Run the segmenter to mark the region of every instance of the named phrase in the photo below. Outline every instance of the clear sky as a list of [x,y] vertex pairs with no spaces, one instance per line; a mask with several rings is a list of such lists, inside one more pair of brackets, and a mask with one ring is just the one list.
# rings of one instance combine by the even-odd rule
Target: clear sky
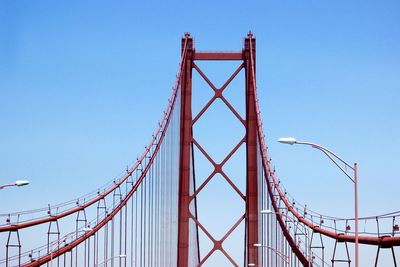
[[211,1],[17,1],[5,0],[0,2],[0,178],[2,184],[21,178],[30,179],[29,187],[2,190],[0,196],[0,213],[35,208],[68,200],[93,190],[113,178],[140,154],[150,139],[169,97],[180,57],[180,39],[187,30],[194,36],[196,48],[200,50],[241,50],[245,34],[251,29],[257,39],[257,77],[261,111],[271,155],[279,176],[291,195],[315,211],[341,217],[353,216],[352,184],[321,154],[306,147],[288,147],[275,142],[280,136],[294,136],[302,140],[315,142],[330,148],[350,162],[357,161],[359,165],[360,216],[366,216],[399,210],[399,177],[398,173],[400,144],[400,1],[341,0],[335,1]]

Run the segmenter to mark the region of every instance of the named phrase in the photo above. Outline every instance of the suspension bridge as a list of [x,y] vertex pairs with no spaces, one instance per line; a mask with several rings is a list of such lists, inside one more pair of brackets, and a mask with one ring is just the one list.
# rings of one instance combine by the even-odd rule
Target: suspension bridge
[[[396,252],[400,244],[400,235],[398,222],[400,211],[360,218],[363,228],[356,233],[356,218],[339,218],[318,213],[293,198],[277,177],[269,156],[258,103],[256,81],[256,40],[250,32],[245,39],[242,51],[232,52],[204,52],[195,50],[193,38],[187,33],[182,39],[179,66],[174,86],[158,128],[141,156],[115,179],[93,191],[70,201],[33,210],[0,215],[0,265],[8,267],[15,266],[112,266],[179,266],[355,266],[356,256],[353,252],[357,240],[361,248],[371,252],[371,261],[362,266],[397,266]],[[216,101],[220,101],[242,127],[244,133],[230,150],[223,152],[225,156],[222,160],[216,160],[199,139],[194,127]],[[214,221],[213,224],[223,224],[227,230],[223,233],[215,234],[200,215],[206,213],[199,198],[215,179],[225,181],[219,191],[231,190],[242,207],[232,206],[234,216],[226,216],[234,219],[228,224],[224,221]],[[203,72],[199,63],[206,64],[213,61],[227,61],[237,68],[220,88]],[[196,101],[192,92],[196,89],[192,81],[194,72],[211,88],[212,95],[198,113],[193,113],[192,104]],[[241,114],[225,94],[226,88],[236,79],[240,78],[245,102],[245,114]],[[245,171],[244,175],[227,172],[225,166],[241,148],[246,153],[241,163]],[[200,175],[202,167],[198,162],[201,156],[211,167],[210,173]],[[226,263],[217,265],[212,261],[217,254]],[[240,249],[233,253],[230,244],[233,238]],[[232,200],[221,197],[218,201],[228,203]],[[224,216],[232,210],[219,210]]]

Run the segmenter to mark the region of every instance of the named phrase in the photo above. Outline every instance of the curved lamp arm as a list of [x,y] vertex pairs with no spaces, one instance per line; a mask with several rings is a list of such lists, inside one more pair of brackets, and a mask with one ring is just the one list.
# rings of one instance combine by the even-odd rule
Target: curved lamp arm
[[19,186],[17,187],[28,185],[29,183],[29,181],[25,180],[19,180],[15,181],[15,183],[11,184],[9,184],[1,185],[0,188],[1,189],[8,187]]
[[[307,145],[319,150],[325,154],[346,176],[354,183],[355,183],[354,174],[355,176],[356,168],[356,164],[358,163],[354,163],[354,166],[352,166],[330,150],[320,145],[313,143],[301,141],[297,141],[295,138],[291,137],[284,137],[286,138],[282,138],[278,139],[278,142],[291,145],[296,144]],[[353,176],[349,174],[346,168],[350,168],[353,172]],[[338,161],[339,161],[344,164],[344,168],[340,165]]]

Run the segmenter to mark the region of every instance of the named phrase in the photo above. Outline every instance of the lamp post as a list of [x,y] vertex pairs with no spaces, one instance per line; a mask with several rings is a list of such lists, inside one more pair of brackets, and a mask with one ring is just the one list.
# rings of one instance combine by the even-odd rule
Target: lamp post
[[283,253],[270,246],[264,245],[257,243],[258,244],[253,244],[254,247],[265,248],[272,251],[273,252],[278,256],[285,261],[286,264],[290,267],[290,260],[289,256],[284,255]]
[[24,186],[29,184],[29,181],[27,180],[19,180],[15,181],[15,183],[11,184],[0,185],[0,189],[2,189],[8,187],[18,186],[19,187]]
[[[328,149],[317,144],[312,143],[308,142],[297,141],[294,137],[286,137],[280,138],[278,140],[279,143],[294,145],[294,144],[307,145],[319,150],[325,154],[354,184],[354,196],[355,230],[355,267],[359,266],[359,256],[358,227],[358,184],[357,165],[356,161],[352,166],[345,161],[334,153]],[[347,169],[351,169],[354,175],[350,175]],[[340,163],[343,163],[342,167]]]
[[107,266],[106,265],[107,263],[112,260],[119,258],[120,259],[128,257],[124,254],[120,254],[120,255],[115,256],[107,259],[103,262],[95,265],[95,267]]
[[276,213],[274,212],[270,209],[265,209],[264,211],[264,209],[259,212],[262,214],[282,214],[280,213]]

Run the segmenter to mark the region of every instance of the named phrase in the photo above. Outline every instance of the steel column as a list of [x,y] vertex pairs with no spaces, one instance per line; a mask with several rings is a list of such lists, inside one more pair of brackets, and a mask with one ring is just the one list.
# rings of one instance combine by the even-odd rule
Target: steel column
[[[254,264],[258,266],[259,259],[258,254],[258,249],[253,245],[258,243],[258,185],[257,172],[257,126],[256,109],[255,105],[256,101],[255,96],[255,79],[251,64],[253,64],[255,69],[255,40],[250,33],[245,40],[244,54],[246,83],[246,170],[247,174],[246,185],[246,236],[247,264]],[[251,57],[250,48],[252,50],[253,60]]]
[[192,111],[191,107],[192,95],[192,66],[193,44],[193,39],[187,35],[182,41],[182,53],[184,53],[186,44],[186,56],[184,59],[181,80],[181,105],[180,128],[180,155],[179,178],[179,187],[178,234],[178,267],[188,267],[189,245],[189,225],[190,213],[189,209],[190,197],[190,162],[192,135]]

